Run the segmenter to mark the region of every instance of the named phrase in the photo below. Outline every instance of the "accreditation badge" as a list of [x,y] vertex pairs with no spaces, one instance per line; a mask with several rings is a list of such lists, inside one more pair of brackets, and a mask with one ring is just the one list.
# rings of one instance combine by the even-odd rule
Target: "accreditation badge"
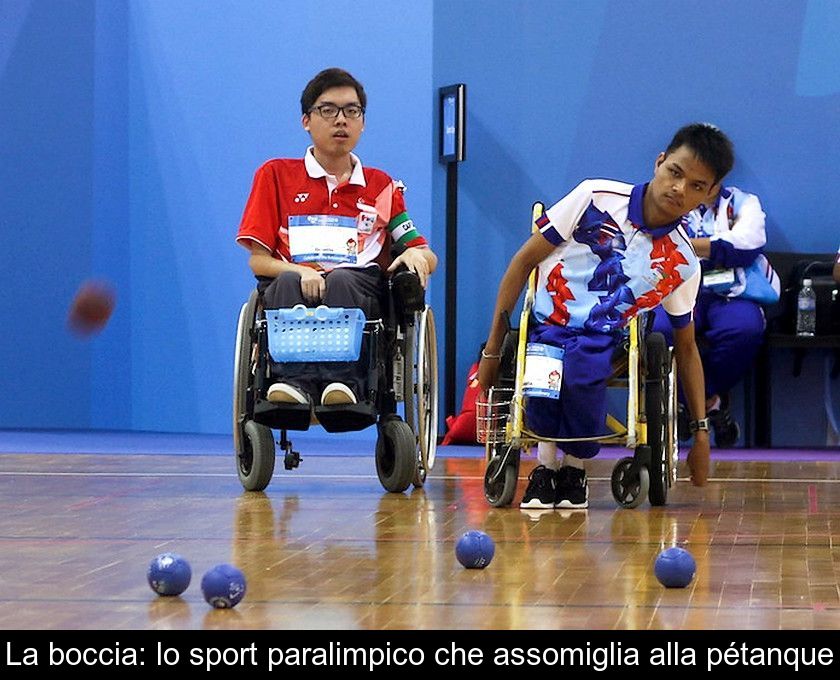
[[735,271],[730,267],[725,269],[715,269],[706,271],[703,276],[703,286],[710,289],[714,292],[723,295],[729,293],[736,281]]
[[562,383],[564,348],[554,346],[541,343],[527,343],[523,388],[523,396],[560,399],[560,389]]
[[330,265],[345,264],[356,264],[358,247],[357,220],[351,217],[332,215],[295,215],[288,218],[289,239],[291,259],[292,263],[317,263]]

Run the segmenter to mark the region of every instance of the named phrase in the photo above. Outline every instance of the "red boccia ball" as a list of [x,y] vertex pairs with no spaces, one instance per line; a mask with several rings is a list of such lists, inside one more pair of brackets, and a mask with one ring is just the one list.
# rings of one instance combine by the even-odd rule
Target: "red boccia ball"
[[101,331],[107,323],[113,312],[115,305],[115,296],[111,287],[103,282],[87,281],[80,286],[71,304],[68,314],[68,324],[73,331],[81,335],[89,335]]

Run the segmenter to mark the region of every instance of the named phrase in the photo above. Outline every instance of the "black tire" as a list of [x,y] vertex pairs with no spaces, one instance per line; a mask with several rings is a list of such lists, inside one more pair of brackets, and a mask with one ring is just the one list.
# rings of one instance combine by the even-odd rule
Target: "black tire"
[[406,490],[414,479],[417,469],[417,446],[415,436],[408,424],[398,417],[390,417],[380,425],[375,454],[377,474],[382,485],[389,492],[400,493]]
[[234,446],[237,457],[241,457],[245,452],[247,446],[244,430],[245,424],[253,415],[248,413],[247,394],[253,383],[252,360],[253,345],[251,332],[254,327],[256,318],[259,311],[259,295],[254,289],[246,303],[242,306],[238,320],[234,359],[233,410],[233,430]]
[[[484,478],[484,488],[485,498],[492,507],[505,507],[511,504],[514,498],[518,481],[520,455],[519,451],[509,450],[506,445],[497,445],[493,455],[488,462]],[[505,466],[503,474],[496,476],[501,465]],[[506,451],[509,456],[504,456]]]
[[433,469],[436,455],[438,412],[437,376],[438,372],[436,334],[434,316],[431,308],[427,306],[422,312],[415,314],[413,323],[406,324],[404,340],[403,395],[406,422],[415,434],[420,466],[427,472]]
[[647,437],[651,452],[650,461],[650,486],[648,496],[651,506],[662,506],[666,504],[670,480],[670,464],[671,448],[669,435],[672,425],[669,421],[669,373],[671,365],[671,356],[664,337],[661,333],[651,333],[645,338],[646,363],[645,406],[647,421]]
[[243,426],[243,452],[238,455],[238,464],[237,468],[240,481],[245,489],[249,491],[263,491],[271,481],[275,465],[275,443],[271,429],[248,419]]
[[611,489],[615,500],[622,507],[630,509],[636,507],[642,503],[649,494],[650,480],[648,469],[643,466],[638,467],[638,475],[633,472],[634,457],[626,457],[619,460],[613,470],[611,477]]

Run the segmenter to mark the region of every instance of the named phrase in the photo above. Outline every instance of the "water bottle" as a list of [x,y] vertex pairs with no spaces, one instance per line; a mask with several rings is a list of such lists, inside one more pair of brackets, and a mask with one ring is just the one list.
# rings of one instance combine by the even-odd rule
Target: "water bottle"
[[811,337],[815,335],[816,315],[816,296],[812,286],[812,281],[809,277],[802,281],[802,287],[798,295],[797,302],[797,318],[796,335],[802,337]]

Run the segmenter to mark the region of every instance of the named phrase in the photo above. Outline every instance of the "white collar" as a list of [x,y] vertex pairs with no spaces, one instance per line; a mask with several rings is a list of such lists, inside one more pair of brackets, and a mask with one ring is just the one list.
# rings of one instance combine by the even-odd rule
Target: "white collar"
[[[309,176],[314,179],[325,177],[330,175],[321,165],[314,156],[314,145],[307,148],[304,159],[306,171]],[[352,153],[349,154],[353,163],[353,169],[347,183],[362,186],[366,186],[363,167],[359,157]]]

